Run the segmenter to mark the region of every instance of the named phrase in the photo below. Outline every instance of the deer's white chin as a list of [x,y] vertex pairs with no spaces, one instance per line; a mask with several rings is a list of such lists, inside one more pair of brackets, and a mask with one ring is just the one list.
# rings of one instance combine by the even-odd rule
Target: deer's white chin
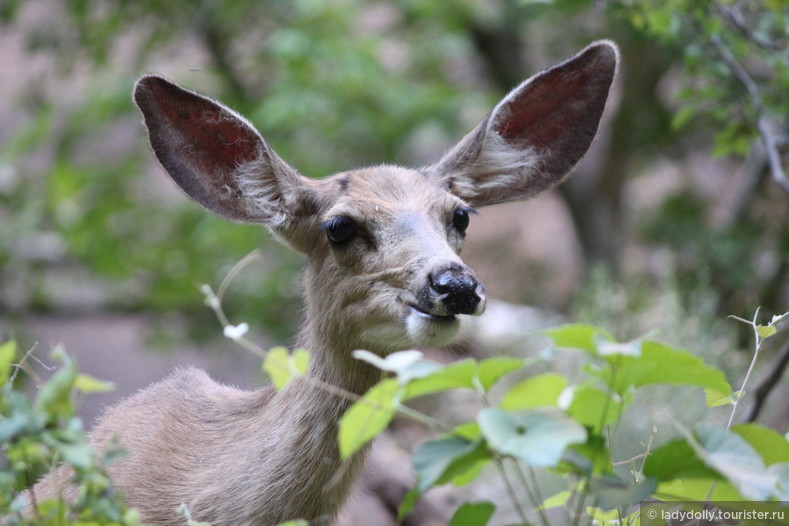
[[408,314],[407,314],[405,322],[408,335],[416,346],[442,346],[448,344],[458,332],[460,325],[459,320],[454,316],[438,316],[423,312],[411,306]]

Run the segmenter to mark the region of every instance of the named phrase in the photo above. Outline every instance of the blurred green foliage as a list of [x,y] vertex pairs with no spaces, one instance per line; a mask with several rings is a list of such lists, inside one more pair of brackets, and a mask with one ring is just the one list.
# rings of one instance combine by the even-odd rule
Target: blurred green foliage
[[[20,353],[14,341],[0,343],[0,448],[3,454],[0,463],[0,508],[4,524],[11,526],[83,525],[100,524],[111,526],[139,525],[138,512],[126,508],[120,495],[111,486],[104,467],[121,453],[109,451],[101,455],[91,447],[84,433],[81,419],[75,415],[75,395],[112,389],[111,385],[78,372],[76,366],[62,348],[53,349],[53,358],[62,364],[47,381],[40,386],[34,398],[28,397],[20,386],[19,371],[24,368],[27,357]],[[68,480],[74,483],[77,490],[69,503],[61,498],[52,498],[33,492],[20,493],[59,462],[74,475]],[[34,513],[26,516],[29,504],[35,509]]]
[[[621,45],[624,59],[621,103],[613,106],[612,141],[604,150],[599,174],[577,183],[586,191],[578,202],[568,199],[589,262],[595,258],[584,238],[622,237],[693,254],[682,268],[691,284],[695,272],[712,272],[722,297],[739,299],[725,305],[727,312],[746,312],[760,302],[777,311],[786,297],[770,291],[789,276],[789,263],[782,257],[767,273],[749,275],[756,244],[788,248],[785,196],[775,197],[776,186],[765,179],[765,163],[758,164],[730,222],[708,237],[710,203],[702,198],[679,209],[670,200],[634,234],[624,224],[627,183],[657,156],[683,157],[700,148],[722,155],[755,155],[760,151],[759,118],[767,118],[778,139],[786,136],[788,108],[787,11],[785,2],[613,0],[591,3],[584,0],[488,0],[365,2],[356,0],[234,1],[114,0],[28,3],[10,0],[0,7],[2,26],[24,40],[30,57],[47,57],[49,68],[31,75],[18,93],[16,126],[5,132],[0,162],[0,277],[5,310],[60,309],[51,277],[61,268],[81,267],[106,296],[105,307],[202,313],[198,284],[219,281],[234,262],[256,247],[264,246],[265,261],[239,277],[237,315],[263,325],[279,337],[290,334],[299,317],[298,257],[273,242],[259,227],[228,225],[169,193],[147,147],[129,96],[136,76],[152,69],[195,89],[208,92],[250,117],[281,156],[307,175],[317,176],[376,162],[416,164],[432,161],[480,119],[507,89],[536,70],[572,53],[596,37],[611,37]],[[586,211],[610,207],[616,232],[590,230]],[[623,244],[607,247],[609,264],[623,258]],[[754,85],[749,87],[731,60],[742,67]],[[748,213],[767,203],[769,212]],[[672,83],[668,98],[660,83]]]

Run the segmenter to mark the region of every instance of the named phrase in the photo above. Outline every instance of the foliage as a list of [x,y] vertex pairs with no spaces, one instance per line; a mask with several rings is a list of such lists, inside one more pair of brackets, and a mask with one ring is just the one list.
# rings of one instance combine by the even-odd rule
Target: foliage
[[[83,430],[81,419],[75,416],[74,398],[76,394],[104,391],[113,387],[107,383],[77,372],[76,366],[61,347],[53,350],[53,357],[61,362],[60,368],[39,388],[34,400],[29,399],[18,384],[17,377],[21,367],[15,341],[8,341],[0,346],[0,377],[3,382],[0,395],[0,446],[4,460],[0,465],[0,511],[7,526],[86,525],[133,526],[139,524],[137,512],[126,509],[120,496],[111,487],[104,468],[118,454],[111,452],[104,456],[98,454],[88,443]],[[60,462],[72,471],[71,479],[78,489],[73,502],[57,499],[40,500],[34,492],[18,493],[21,488],[29,487],[45,469]],[[31,516],[25,517],[22,512],[32,503],[35,507]]]
[[[563,505],[571,522],[604,515],[620,520],[620,524],[638,524],[638,503],[647,499],[704,501],[711,497],[721,500],[782,500],[789,480],[789,441],[774,431],[755,424],[731,425],[743,390],[733,393],[723,373],[689,352],[645,338],[618,343],[605,330],[589,325],[568,325],[545,332],[553,342],[553,352],[529,359],[495,357],[482,360],[467,359],[444,366],[425,360],[417,351],[406,351],[381,358],[360,353],[356,356],[395,375],[378,383],[346,413],[340,422],[339,446],[346,459],[382,430],[397,415],[427,423],[441,434],[419,445],[412,459],[418,482],[399,510],[402,517],[411,510],[418,497],[432,487],[443,484],[466,485],[482,475],[486,466],[496,467],[524,524],[550,524],[544,510]],[[709,419],[690,426],[679,421],[679,414],[650,414],[651,426],[674,428],[673,439],[656,444],[653,431],[641,454],[626,460],[621,458],[622,445],[616,431],[629,418],[644,419],[644,414],[628,414],[627,409],[646,387],[657,384],[694,387],[709,407]],[[403,404],[415,397],[456,389],[470,390],[479,396],[480,406],[475,419],[451,429],[425,415],[417,414]],[[551,365],[561,353],[580,354],[584,359],[580,370],[566,376],[555,372],[533,375],[514,383],[501,381],[510,374],[528,371],[547,361]],[[467,503],[459,508],[452,524],[486,525],[493,512],[493,503]],[[543,496],[537,481],[542,470],[561,476],[565,489],[552,496]],[[757,337],[757,354],[763,338],[773,336],[782,317],[774,317],[767,326],[751,322]],[[731,411],[728,425],[716,424],[723,411]],[[504,390],[494,388],[501,382],[506,384]]]

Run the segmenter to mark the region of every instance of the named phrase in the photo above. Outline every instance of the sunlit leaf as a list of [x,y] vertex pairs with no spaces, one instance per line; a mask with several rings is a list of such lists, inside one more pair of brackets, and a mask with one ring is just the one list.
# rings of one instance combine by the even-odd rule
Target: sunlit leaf
[[515,410],[520,409],[529,409],[541,407],[556,407],[559,396],[568,384],[565,377],[556,373],[544,373],[524,380],[510,388],[503,397],[499,407],[503,409]]
[[476,375],[479,381],[479,385],[486,391],[490,389],[496,382],[506,375],[521,368],[525,365],[525,361],[521,358],[507,357],[495,357],[482,360],[478,363]]
[[597,353],[597,343],[599,338],[613,342],[616,340],[605,330],[596,326],[580,324],[570,324],[545,331],[545,334],[551,338],[557,347],[563,347],[579,349],[592,353]]
[[621,395],[630,389],[658,383],[694,385],[705,388],[710,388],[722,394],[730,393],[731,389],[722,372],[714,367],[706,365],[702,359],[686,351],[672,348],[657,342],[647,341],[643,344],[641,357],[625,356],[618,357],[615,376],[612,368],[604,368],[599,370],[598,374],[613,390]]
[[471,359],[465,359],[436,370],[426,377],[413,380],[407,386],[403,400],[434,393],[460,388],[474,389],[474,383],[473,379],[475,374],[477,365],[475,361]]
[[402,388],[395,379],[386,379],[373,386],[364,396],[350,407],[341,418],[339,422],[338,443],[342,459],[347,458],[356,452],[385,429],[392,419],[398,402],[397,396]]
[[309,352],[304,349],[297,349],[291,353],[286,347],[276,347],[271,349],[267,352],[262,365],[263,370],[270,378],[276,390],[280,390],[290,383],[291,379],[303,377],[307,373],[309,366]]

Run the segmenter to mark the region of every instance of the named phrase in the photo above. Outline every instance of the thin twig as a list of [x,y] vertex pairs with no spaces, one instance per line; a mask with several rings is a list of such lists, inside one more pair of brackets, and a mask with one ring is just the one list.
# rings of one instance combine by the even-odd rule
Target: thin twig
[[754,402],[745,418],[746,422],[755,422],[761,411],[767,398],[772,391],[782,378],[786,369],[789,364],[789,341],[787,341],[779,352],[777,361],[770,373],[761,383],[756,390],[754,396]]
[[758,326],[756,321],[760,310],[758,307],[754,315],[753,321],[749,322],[733,315],[732,318],[748,323],[752,326],[755,339],[754,354],[742,384],[742,386],[738,394],[733,401],[733,407],[726,427],[726,431],[730,429],[734,419],[739,403],[743,397],[748,381],[756,363],[761,346],[762,340],[757,328]]

